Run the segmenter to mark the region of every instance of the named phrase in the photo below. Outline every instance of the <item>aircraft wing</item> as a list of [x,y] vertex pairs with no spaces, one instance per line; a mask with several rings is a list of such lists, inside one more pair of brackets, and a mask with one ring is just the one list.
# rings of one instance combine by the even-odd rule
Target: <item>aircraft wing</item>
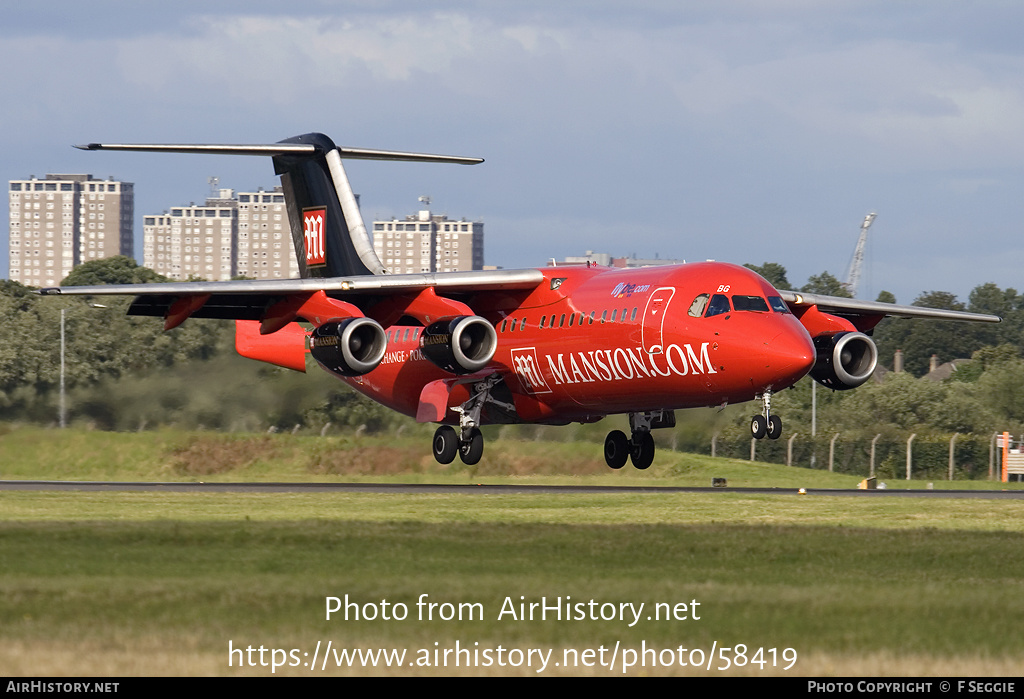
[[909,318],[922,318],[946,320],[982,322],[1001,322],[1000,316],[959,311],[900,305],[792,291],[780,291],[780,295],[794,313],[798,313],[803,309],[815,306],[822,311],[845,318],[874,318],[879,320],[886,316]]
[[479,294],[488,292],[531,291],[545,280],[539,269],[523,269],[418,274],[366,275],[348,277],[275,280],[246,280],[215,282],[178,282],[45,288],[38,291],[42,295],[136,296],[127,313],[131,315],[169,317],[183,311],[182,303],[189,307],[184,317],[248,320],[264,320],[270,307],[290,299],[301,299],[322,292],[327,296],[360,307],[376,304],[389,297],[421,295],[425,292],[439,294]]

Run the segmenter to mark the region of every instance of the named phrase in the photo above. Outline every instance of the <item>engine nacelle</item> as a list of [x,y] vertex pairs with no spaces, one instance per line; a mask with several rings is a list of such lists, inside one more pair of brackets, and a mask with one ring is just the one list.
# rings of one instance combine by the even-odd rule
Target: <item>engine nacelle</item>
[[420,338],[420,348],[424,355],[433,363],[444,370],[457,374],[467,374],[482,370],[491,360],[497,348],[497,335],[493,326],[484,318],[477,316],[461,316],[456,318],[435,322],[426,328]]
[[876,346],[871,338],[861,332],[846,332],[833,335],[814,338],[814,343],[817,350],[817,359],[810,375],[821,384],[834,390],[845,390],[858,387],[870,378],[876,366],[878,355]]
[[364,317],[355,317],[325,323],[314,330],[310,338],[310,352],[316,361],[329,371],[345,376],[356,376],[365,374],[376,368],[384,357],[387,341],[385,333],[381,325],[372,319]]

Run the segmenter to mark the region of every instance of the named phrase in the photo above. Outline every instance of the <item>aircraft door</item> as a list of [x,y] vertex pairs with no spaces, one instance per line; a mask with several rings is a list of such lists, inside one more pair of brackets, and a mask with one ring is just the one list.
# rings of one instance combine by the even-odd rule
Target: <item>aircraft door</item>
[[644,314],[641,332],[643,350],[650,354],[659,354],[664,352],[663,339],[663,327],[667,309],[675,293],[675,287],[660,287],[655,290],[649,298]]

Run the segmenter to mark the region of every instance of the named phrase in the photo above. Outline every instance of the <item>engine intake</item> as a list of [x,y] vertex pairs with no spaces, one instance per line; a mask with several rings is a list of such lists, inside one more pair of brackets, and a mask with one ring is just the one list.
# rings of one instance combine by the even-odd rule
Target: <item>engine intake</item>
[[376,368],[384,357],[387,344],[385,333],[381,325],[372,319],[364,317],[356,317],[325,323],[314,330],[310,339],[310,352],[316,361],[329,371],[345,376],[356,376],[365,374]]
[[493,326],[484,318],[477,316],[462,316],[436,322],[426,328],[420,338],[420,349],[431,362],[446,371],[457,374],[473,373],[482,369],[491,361],[497,346],[497,335]]
[[828,336],[820,336],[813,339],[817,352],[817,360],[811,371],[812,377],[823,385],[834,390],[845,390],[858,387],[868,380],[876,367],[878,354],[876,346],[870,337],[860,332],[846,332]]

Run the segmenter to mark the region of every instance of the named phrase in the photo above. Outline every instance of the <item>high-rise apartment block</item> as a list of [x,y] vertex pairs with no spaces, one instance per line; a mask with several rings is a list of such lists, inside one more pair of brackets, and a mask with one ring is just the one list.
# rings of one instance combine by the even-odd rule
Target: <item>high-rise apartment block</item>
[[235,244],[238,222],[237,202],[232,196],[232,190],[221,190],[219,198],[208,198],[204,205],[172,208],[168,214],[144,217],[143,224],[144,256],[143,265],[173,280],[186,280],[190,278],[200,278],[210,280],[230,280],[235,274]]
[[377,221],[373,222],[373,241],[375,250],[383,265],[392,273],[420,273],[477,270],[483,269],[483,223],[451,220],[445,215],[432,214],[429,210],[423,210],[414,215],[406,216],[404,220]]
[[199,278],[210,280],[228,280],[236,276],[263,279],[295,278],[299,276],[283,194],[279,186],[272,191],[236,192],[230,189],[220,189],[218,196],[209,198],[204,205],[172,208],[169,213],[144,217],[144,265],[171,279],[180,280]]
[[[177,206],[162,214],[143,216],[143,265],[173,280],[201,279],[225,281],[237,276],[259,279],[298,278],[299,271],[282,187],[245,192],[222,188],[201,205]],[[118,255],[133,256],[134,184],[126,182],[98,180],[87,174],[49,174],[46,179],[10,180],[10,279],[35,287],[56,286],[80,263]],[[483,268],[483,223],[456,220],[424,210],[400,220],[373,222],[373,242],[378,257],[391,273],[448,272]]]
[[83,262],[119,255],[133,256],[134,184],[126,182],[98,180],[87,174],[48,174],[45,179],[9,180],[9,279],[28,285],[40,287],[58,285],[74,266]]
[[238,218],[237,275],[260,279],[299,278],[299,269],[294,250],[290,225],[282,189],[279,185],[272,191],[239,192],[238,199]]

